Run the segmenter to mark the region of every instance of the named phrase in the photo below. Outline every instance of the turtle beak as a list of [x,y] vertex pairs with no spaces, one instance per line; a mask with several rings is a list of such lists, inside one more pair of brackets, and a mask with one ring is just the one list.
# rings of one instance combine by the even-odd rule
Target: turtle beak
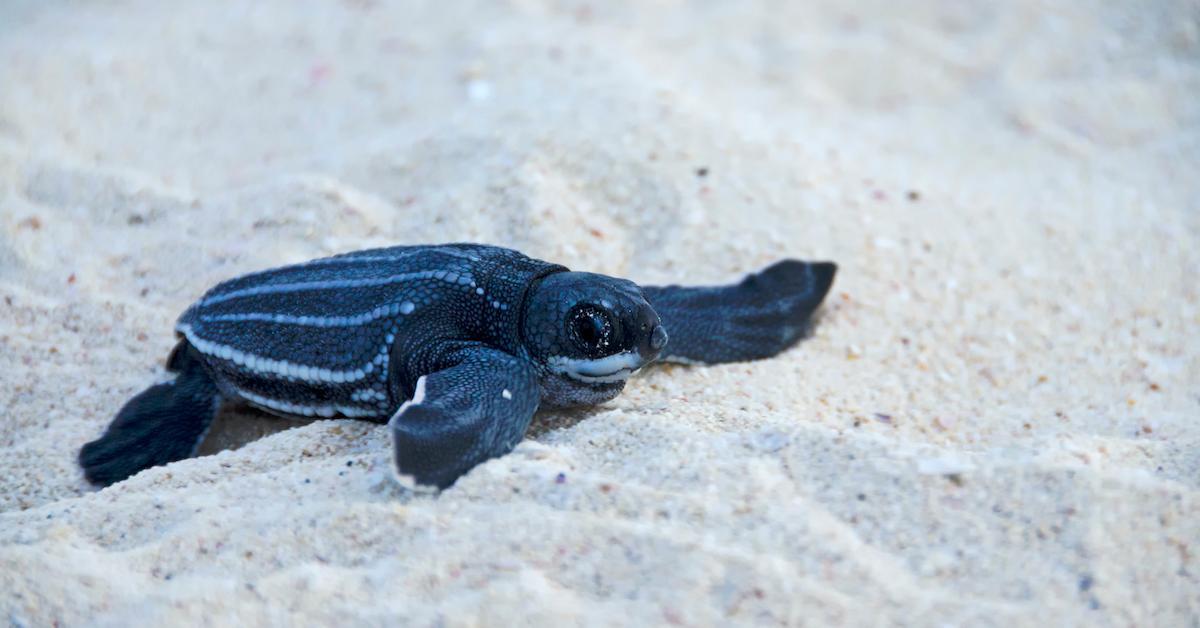
[[642,333],[641,340],[637,348],[639,355],[643,359],[643,364],[651,362],[656,359],[668,342],[668,335],[657,314],[648,304],[639,314],[639,322]]
[[669,338],[665,328],[663,325],[659,324],[654,327],[650,335],[649,344],[650,349],[654,352],[655,356],[666,346]]

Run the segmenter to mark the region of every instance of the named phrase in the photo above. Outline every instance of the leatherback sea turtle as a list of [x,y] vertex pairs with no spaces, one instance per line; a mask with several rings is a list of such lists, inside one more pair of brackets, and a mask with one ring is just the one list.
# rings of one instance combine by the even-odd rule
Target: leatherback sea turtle
[[397,471],[420,484],[446,488],[479,463],[509,452],[522,438],[537,407],[596,404],[617,397],[631,373],[657,359],[690,363],[719,363],[767,358],[796,343],[830,287],[837,267],[828,262],[781,261],[732,285],[712,287],[641,287],[628,280],[571,270],[503,248],[472,243],[431,246],[404,246],[355,252],[242,276],[216,285],[180,317],[175,328],[179,340],[166,363],[174,379],[151,386],[127,402],[101,437],[83,447],[78,457],[89,482],[107,486],[147,468],[192,456],[224,400],[240,400],[270,413],[308,417],[348,417],[388,423]]

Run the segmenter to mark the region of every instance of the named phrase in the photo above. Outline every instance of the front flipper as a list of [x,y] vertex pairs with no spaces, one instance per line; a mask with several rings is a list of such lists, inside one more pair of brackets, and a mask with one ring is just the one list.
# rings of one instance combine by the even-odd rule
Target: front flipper
[[710,364],[754,360],[774,356],[797,342],[807,329],[809,318],[820,304],[829,290],[836,272],[836,265],[830,262],[807,263],[796,260],[783,260],[732,285],[708,287],[643,287],[643,293],[660,318],[670,337],[659,359],[666,361]]
[[399,474],[412,476],[418,484],[447,488],[461,476],[486,460],[506,454],[521,440],[539,403],[540,389],[535,369],[524,360],[490,348],[472,347],[459,350],[446,363],[450,366],[419,378],[412,399],[401,406],[389,421],[394,451],[394,462]]

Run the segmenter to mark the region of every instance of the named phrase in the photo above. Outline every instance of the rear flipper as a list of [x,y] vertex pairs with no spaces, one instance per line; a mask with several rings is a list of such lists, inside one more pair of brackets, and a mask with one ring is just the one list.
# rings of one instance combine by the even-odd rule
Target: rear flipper
[[747,277],[735,285],[708,287],[643,287],[643,293],[660,318],[670,338],[659,359],[666,361],[712,364],[762,359],[773,356],[793,345],[804,335],[810,318],[831,287],[837,266],[830,262],[807,263],[796,260],[784,260]]
[[169,368],[179,372],[175,380],[150,387],[127,402],[100,438],[84,445],[79,454],[79,461],[89,482],[99,486],[107,486],[125,479],[145,469],[190,457],[214,418],[219,404],[218,389],[184,340],[176,349],[169,360]]

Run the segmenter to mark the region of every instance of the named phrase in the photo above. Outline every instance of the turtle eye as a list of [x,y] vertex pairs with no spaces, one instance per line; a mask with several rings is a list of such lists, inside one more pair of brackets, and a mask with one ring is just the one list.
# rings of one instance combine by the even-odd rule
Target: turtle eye
[[568,330],[573,340],[586,355],[593,356],[605,355],[613,344],[614,336],[614,325],[611,318],[607,312],[595,306],[589,305],[583,305],[576,309],[568,318]]

